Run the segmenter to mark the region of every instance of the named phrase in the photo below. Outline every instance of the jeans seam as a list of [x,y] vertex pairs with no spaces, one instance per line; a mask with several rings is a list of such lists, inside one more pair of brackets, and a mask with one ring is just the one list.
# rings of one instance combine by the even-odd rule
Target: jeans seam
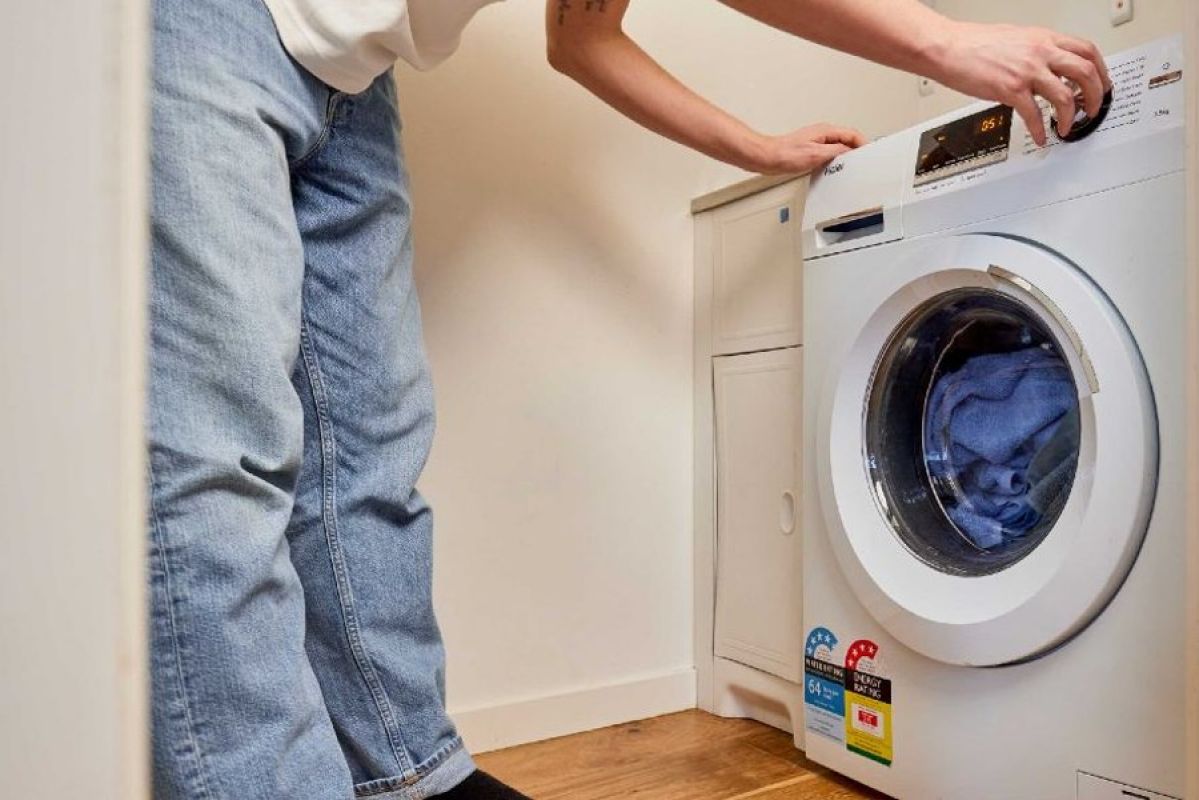
[[290,169],[295,170],[316,156],[327,142],[331,135],[337,110],[343,100],[347,95],[341,91],[331,90],[326,106],[325,117],[322,128],[313,144],[302,154],[288,164]]
[[465,744],[461,736],[455,736],[451,741],[444,745],[432,756],[417,767],[412,775],[378,779],[356,784],[353,788],[355,796],[358,800],[364,800],[393,792],[411,789],[427,779],[455,756],[465,751]]
[[151,461],[147,458],[147,470],[150,486],[148,502],[151,519],[152,536],[159,551],[159,557],[163,572],[163,590],[165,595],[164,612],[168,624],[172,653],[175,664],[175,672],[179,685],[183,706],[186,734],[194,756],[195,780],[194,790],[198,792],[197,800],[214,800],[215,796],[210,787],[204,751],[200,744],[196,730],[189,687],[174,607],[175,597],[172,590],[171,569],[161,522],[154,500],[157,483]]
[[370,693],[384,728],[393,755],[402,774],[411,775],[414,771],[404,747],[402,733],[373,663],[362,640],[336,517],[336,442],[329,413],[328,397],[306,314],[301,311],[300,348],[305,371],[316,412],[320,443],[322,487],[322,518],[346,639],[359,672]]

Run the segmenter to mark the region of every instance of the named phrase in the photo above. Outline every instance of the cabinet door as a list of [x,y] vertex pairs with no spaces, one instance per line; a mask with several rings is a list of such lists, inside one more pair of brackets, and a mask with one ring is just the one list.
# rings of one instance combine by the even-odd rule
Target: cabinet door
[[799,235],[806,180],[787,184],[718,209],[713,215],[713,353],[720,355],[802,345],[801,257]]
[[802,575],[800,550],[802,538],[797,528],[800,478],[801,348],[786,349],[714,359],[717,483],[717,557],[715,654],[796,682],[801,679]]
[[[63,0],[51,3],[6,3],[0,16],[0,48],[6,63],[38,70],[37,81],[9,80],[0,85],[0,106],[11,116],[0,139],[0,171],[6,186],[0,197],[0,434],[5,461],[0,466],[0,636],[0,798],[86,797],[90,800],[147,800],[151,797],[149,727],[146,470],[143,410],[147,359],[149,132],[151,4],[145,0]],[[86,120],[87,135],[53,121]],[[87,788],[69,789],[66,764]],[[50,36],[65,57],[47,59]]]

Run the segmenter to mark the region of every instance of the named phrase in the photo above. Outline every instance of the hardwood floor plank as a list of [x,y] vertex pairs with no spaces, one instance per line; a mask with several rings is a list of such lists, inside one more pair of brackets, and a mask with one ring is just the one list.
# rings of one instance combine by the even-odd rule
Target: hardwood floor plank
[[754,800],[886,800],[885,796],[843,780],[814,775],[811,779],[764,789],[750,796]]
[[755,800],[871,800],[882,797],[860,789],[811,762],[793,747],[790,735],[747,720],[722,719],[696,710],[480,755],[476,759],[482,768],[539,800],[607,800],[611,798],[641,797],[656,800],[727,800],[751,797]]
[[813,773],[799,775],[783,782],[737,795],[726,800],[750,800],[753,798],[760,798],[769,794],[775,794],[781,791],[789,790],[802,783],[808,783],[819,777]]
[[776,757],[783,759],[804,770],[821,773],[828,772],[825,768],[808,759],[804,753],[795,747],[792,735],[764,725],[755,725],[752,729],[746,733],[747,741],[752,745]]

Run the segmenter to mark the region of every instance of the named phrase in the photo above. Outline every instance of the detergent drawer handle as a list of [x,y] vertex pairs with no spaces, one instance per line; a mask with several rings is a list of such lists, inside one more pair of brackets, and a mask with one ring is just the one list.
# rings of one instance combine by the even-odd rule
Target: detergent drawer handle
[[1099,382],[1092,362],[1088,355],[1076,329],[1053,300],[1030,281],[1009,270],[996,265],[989,265],[987,272],[992,276],[1015,286],[1033,297],[1057,322],[1069,339],[1080,360],[1092,394],[1099,393]]
[[827,220],[818,224],[816,228],[819,234],[832,243],[844,239],[862,237],[880,233],[885,229],[885,216],[883,207],[878,206]]

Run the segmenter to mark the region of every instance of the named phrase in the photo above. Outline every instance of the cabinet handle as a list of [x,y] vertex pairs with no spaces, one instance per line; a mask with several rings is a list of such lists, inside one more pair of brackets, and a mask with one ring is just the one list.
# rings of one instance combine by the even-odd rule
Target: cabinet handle
[[794,494],[789,490],[784,490],[782,494],[782,501],[780,507],[780,526],[781,532],[785,535],[790,535],[795,531],[796,511],[796,503]]

